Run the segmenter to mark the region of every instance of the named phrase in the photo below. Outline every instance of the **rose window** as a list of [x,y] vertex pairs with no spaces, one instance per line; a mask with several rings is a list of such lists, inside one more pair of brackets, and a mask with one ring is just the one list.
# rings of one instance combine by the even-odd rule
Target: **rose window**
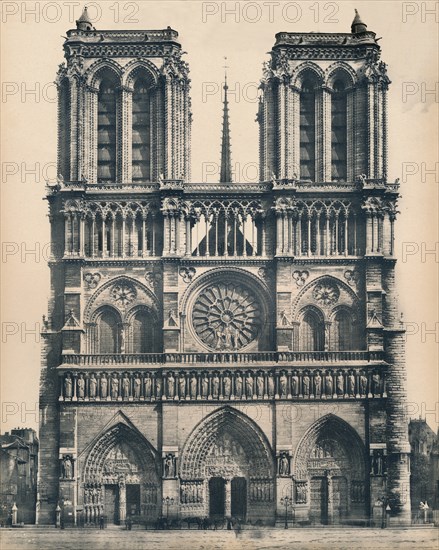
[[123,283],[114,285],[111,291],[111,295],[113,299],[117,305],[123,308],[133,302],[136,297],[136,291],[134,287],[130,285],[125,283]]
[[314,299],[322,305],[325,306],[329,306],[337,302],[339,298],[340,293],[338,287],[332,284],[319,284],[314,287],[313,295]]
[[192,322],[196,333],[203,343],[212,349],[221,351],[236,350],[246,346],[256,338],[259,332],[261,312],[260,306],[254,294],[246,287],[233,283],[227,284],[219,283],[210,286],[200,293],[195,302],[192,312]]

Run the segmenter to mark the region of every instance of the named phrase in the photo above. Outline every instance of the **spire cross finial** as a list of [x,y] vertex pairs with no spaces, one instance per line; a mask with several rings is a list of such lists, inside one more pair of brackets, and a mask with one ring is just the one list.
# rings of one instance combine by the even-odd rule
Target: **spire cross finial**
[[227,64],[227,58],[228,57],[224,56],[224,61],[225,63],[223,67],[225,72],[224,71],[225,79],[225,85],[227,85],[227,70],[229,67]]

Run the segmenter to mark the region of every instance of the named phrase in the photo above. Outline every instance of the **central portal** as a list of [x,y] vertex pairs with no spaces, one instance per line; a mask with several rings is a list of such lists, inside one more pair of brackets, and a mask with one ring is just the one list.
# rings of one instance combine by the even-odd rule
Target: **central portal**
[[225,515],[225,480],[220,477],[214,477],[209,480],[209,513],[210,517],[219,517],[223,518]]

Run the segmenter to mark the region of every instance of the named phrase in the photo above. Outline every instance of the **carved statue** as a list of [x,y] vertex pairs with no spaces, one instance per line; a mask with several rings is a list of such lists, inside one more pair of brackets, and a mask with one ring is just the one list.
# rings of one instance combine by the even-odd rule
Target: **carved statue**
[[233,348],[235,351],[239,349],[240,345],[239,339],[240,333],[239,329],[237,327],[234,331],[233,338]]
[[226,325],[223,332],[224,342],[224,348],[225,350],[229,350],[233,349],[232,340],[232,334],[231,329],[229,325]]
[[146,373],[146,375],[144,379],[144,395],[146,399],[150,399],[151,398],[152,382],[150,375],[150,373]]
[[167,395],[169,398],[173,398],[175,394],[175,379],[172,372],[171,371],[168,375],[167,382]]
[[205,373],[202,379],[201,384],[201,393],[203,398],[207,398],[208,397],[209,389],[209,378],[207,373]]
[[296,497],[297,503],[306,503],[306,484],[304,483],[300,483],[296,485]]
[[64,382],[64,392],[65,398],[71,398],[72,396],[72,380],[70,375],[67,375]]
[[89,383],[89,397],[94,399],[96,397],[97,387],[97,381],[93,372],[90,376]]
[[219,391],[220,381],[218,375],[215,373],[214,377],[212,379],[212,396],[214,399],[218,399],[219,397]]
[[122,380],[122,394],[124,399],[129,398],[130,394],[130,381],[127,374],[125,374]]
[[318,370],[314,377],[314,381],[315,393],[316,396],[320,396],[321,394],[322,379]]
[[120,349],[121,353],[125,353],[126,339],[126,332],[124,327],[123,325],[120,331]]
[[197,395],[197,378],[195,373],[193,373],[190,380],[190,395],[192,399],[196,399]]
[[368,380],[366,375],[363,372],[360,376],[360,394],[362,395],[366,395],[367,391]]
[[155,379],[155,389],[156,397],[159,398],[161,397],[162,391],[162,379],[160,375],[157,375]]
[[235,396],[240,399],[242,396],[242,392],[243,382],[241,374],[239,372],[236,374],[235,381]]
[[117,377],[117,375],[113,375],[113,376],[111,379],[111,395],[112,399],[116,399],[118,397],[119,387],[119,381]]
[[355,394],[355,376],[351,371],[350,374],[348,376],[348,393],[350,396],[354,396]]
[[227,400],[230,397],[231,393],[231,379],[229,374],[227,372],[224,376],[223,381],[224,392],[224,396]]
[[73,464],[70,456],[68,455],[63,458],[62,467],[62,472],[63,478],[68,479],[72,479],[73,477]]
[[258,397],[263,397],[264,391],[264,378],[262,373],[259,373],[256,380],[257,394]]
[[[119,509],[121,512],[126,510],[126,487],[125,478],[121,477],[118,484],[119,486]],[[124,518],[119,518],[122,519]]]
[[331,373],[327,373],[325,376],[326,395],[328,396],[332,396],[333,392],[333,378]]
[[282,476],[288,476],[290,472],[289,456],[286,452],[282,452],[280,457],[279,460],[279,474]]
[[108,385],[108,381],[105,374],[102,374],[100,381],[100,384],[101,398],[105,399],[107,397]]
[[284,371],[283,370],[279,379],[280,387],[280,393],[281,397],[285,397],[287,394],[287,377]]
[[173,478],[175,475],[175,459],[173,454],[169,453],[170,454],[167,454],[164,460],[164,477],[169,478]]
[[309,396],[310,392],[310,378],[307,373],[303,377],[303,395],[305,396]]
[[85,396],[85,381],[82,374],[80,374],[78,379],[77,382],[77,386],[78,398],[84,398]]
[[246,390],[246,395],[248,398],[253,397],[253,378],[250,372],[247,375],[246,382],[245,380]]
[[137,400],[138,399],[140,398],[141,388],[141,381],[138,374],[136,374],[136,375],[133,382],[134,386],[134,396]]
[[186,396],[186,378],[184,373],[180,373],[179,382],[179,394],[180,398],[184,399]]
[[343,395],[344,391],[344,377],[342,373],[339,373],[336,378],[336,382],[337,392],[338,395]]
[[373,394],[376,395],[381,393],[381,379],[379,374],[378,373],[374,373],[372,376],[372,380]]
[[268,380],[267,384],[268,386],[268,395],[271,399],[273,397],[275,393],[274,382],[274,378],[272,373],[270,372],[268,376]]
[[292,377],[292,394],[293,396],[297,396],[299,392],[299,378],[296,371],[294,371]]

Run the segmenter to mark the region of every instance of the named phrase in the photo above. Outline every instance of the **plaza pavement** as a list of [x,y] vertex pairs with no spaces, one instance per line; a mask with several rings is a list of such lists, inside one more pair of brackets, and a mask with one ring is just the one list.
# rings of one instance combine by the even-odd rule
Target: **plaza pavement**
[[243,530],[237,537],[233,531],[222,530],[214,531],[185,530],[165,531],[150,531],[138,530],[126,531],[120,528],[112,528],[101,531],[94,529],[69,529],[61,530],[53,528],[32,527],[10,529],[6,528],[0,529],[0,550],[7,550],[160,550],[240,550],[291,549],[304,550],[325,548],[329,550],[356,549],[384,549],[437,550],[439,546],[439,530],[431,527],[424,528],[386,529],[321,528],[315,529],[259,529]]

